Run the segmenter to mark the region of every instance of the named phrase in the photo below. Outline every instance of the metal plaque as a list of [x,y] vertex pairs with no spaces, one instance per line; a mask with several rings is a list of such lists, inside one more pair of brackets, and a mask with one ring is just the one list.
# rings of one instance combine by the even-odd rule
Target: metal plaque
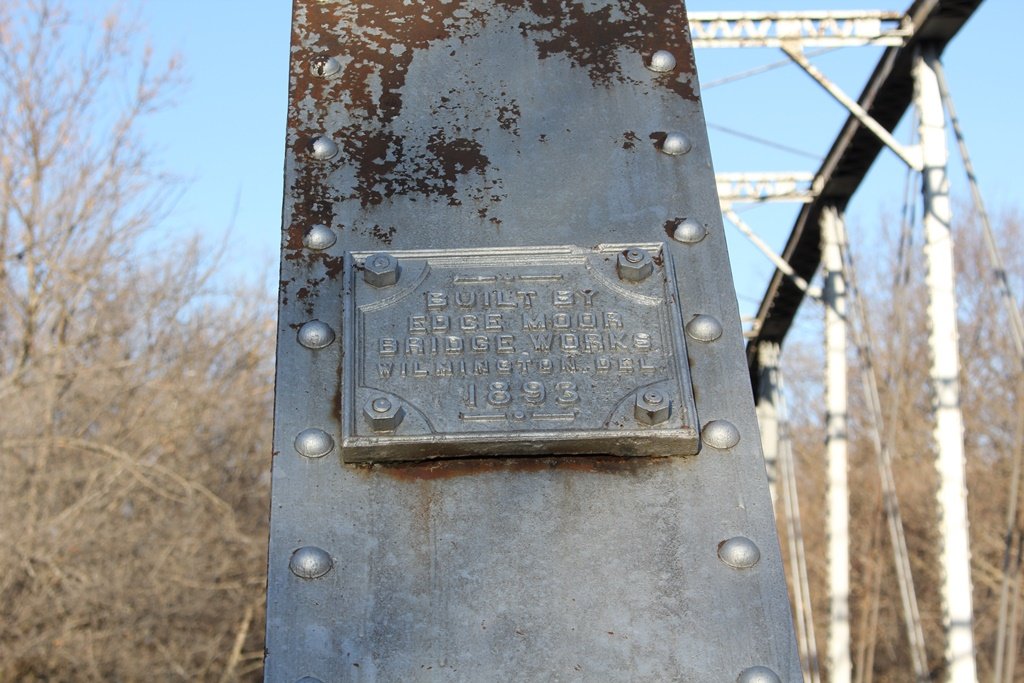
[[697,453],[699,444],[674,271],[662,245],[608,245],[595,248],[548,247],[348,254],[348,319],[345,354],[342,457],[348,462],[403,460],[491,454],[544,454],[685,455]]

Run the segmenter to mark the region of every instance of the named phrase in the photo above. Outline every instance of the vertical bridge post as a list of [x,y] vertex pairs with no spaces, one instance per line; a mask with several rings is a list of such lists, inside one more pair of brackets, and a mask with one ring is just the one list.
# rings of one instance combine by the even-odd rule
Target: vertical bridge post
[[948,172],[948,147],[944,110],[936,70],[940,58],[932,46],[925,46],[914,62],[915,103],[919,113],[919,128],[922,157],[923,221],[925,234],[926,282],[928,293],[929,345],[931,353],[930,377],[933,391],[934,437],[939,475],[938,504],[940,515],[943,620],[947,638],[946,649],[947,680],[968,683],[977,680],[973,634],[973,609],[963,421],[960,402],[958,334],[956,315],[955,277]]
[[842,214],[834,205],[824,208],[821,215],[822,257],[825,280],[824,292],[826,353],[825,357],[827,492],[828,556],[830,609],[828,645],[830,682],[849,683],[852,675],[850,613],[849,503],[847,438],[848,429],[847,348],[846,344],[847,322],[846,288],[840,242]]
[[454,1],[405,3],[295,0],[286,151],[267,628],[267,681],[578,680],[798,681],[800,669],[742,346],[742,338],[684,9],[676,0],[571,3]]

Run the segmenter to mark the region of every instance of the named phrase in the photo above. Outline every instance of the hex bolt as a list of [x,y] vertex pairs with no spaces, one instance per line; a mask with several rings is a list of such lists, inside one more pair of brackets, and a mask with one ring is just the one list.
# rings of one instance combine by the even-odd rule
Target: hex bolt
[[664,422],[670,417],[671,403],[661,391],[650,389],[637,393],[635,402],[634,415],[638,422],[647,425],[655,425]]
[[401,404],[396,404],[384,397],[377,397],[368,401],[364,406],[363,412],[371,429],[378,432],[394,431],[404,419],[405,411]]
[[654,271],[653,259],[646,250],[634,247],[626,249],[619,254],[617,260],[617,272],[620,279],[633,282],[639,282],[649,277]]
[[370,285],[377,288],[382,288],[395,285],[399,279],[400,269],[397,259],[387,253],[381,252],[368,256],[364,261],[364,280]]

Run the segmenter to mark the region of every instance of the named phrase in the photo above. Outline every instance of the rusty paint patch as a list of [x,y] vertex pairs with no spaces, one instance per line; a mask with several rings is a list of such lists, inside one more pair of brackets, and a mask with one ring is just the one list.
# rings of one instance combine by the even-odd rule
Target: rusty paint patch
[[507,105],[497,107],[497,118],[501,128],[517,136],[519,135],[518,123],[521,115],[521,111],[517,101],[512,99]]
[[370,230],[370,232],[374,238],[386,245],[392,245],[393,237],[396,232],[396,227],[392,226],[385,227],[378,225],[374,225]]
[[667,132],[661,131],[657,131],[649,134],[649,138],[653,143],[656,149],[661,150],[667,137]]
[[636,147],[636,143],[640,141],[639,136],[633,131],[625,131],[622,136],[622,140],[621,144],[623,149],[629,151],[633,151]]
[[[446,123],[428,133],[430,141],[407,139],[392,125],[403,110],[403,90],[416,53],[443,43],[455,45],[479,34],[484,25],[503,26],[514,13],[524,18],[517,28],[531,39],[542,60],[560,54],[585,71],[597,86],[626,82],[624,59],[642,59],[655,49],[668,49],[677,54],[678,72],[656,80],[686,99],[695,99],[692,56],[682,2],[665,0],[616,4],[589,10],[580,2],[541,0],[501,0],[491,7],[471,0],[424,0],[406,5],[374,0],[363,3],[297,2],[293,24],[293,57],[289,128],[301,138],[293,149],[298,162],[291,192],[297,214],[330,225],[330,203],[324,195],[327,174],[337,162],[309,163],[303,154],[312,136],[325,132],[323,109],[309,110],[304,101],[341,103],[349,113],[349,125],[328,132],[342,148],[344,162],[355,169],[355,183],[350,195],[329,198],[335,201],[355,198],[364,208],[382,203],[397,195],[422,195],[457,205],[469,198],[457,196],[458,178],[470,173],[487,174],[488,160],[481,150],[467,144],[475,131],[461,131],[458,116],[440,116]],[[519,135],[520,104],[503,93],[481,93],[495,111],[499,128],[513,135]],[[327,53],[341,56],[343,69],[336,78],[316,78],[307,65]],[[436,109],[445,108],[452,100],[442,96]],[[494,173],[487,181],[493,188],[501,184]],[[296,248],[302,236],[288,240],[288,248]],[[474,89],[470,79],[458,87]]]
[[[588,11],[584,3],[546,0],[527,0],[525,4],[538,18],[534,21],[523,21],[518,26],[524,36],[531,35],[542,59],[557,55],[567,57],[575,66],[586,69],[592,82],[606,87],[618,82],[635,82],[625,76],[621,58],[622,50],[634,54],[640,63],[656,49],[665,49],[686,58],[677,60],[680,72],[661,80],[669,89],[685,99],[696,100],[696,94],[690,82],[695,72],[684,3],[678,0],[619,3]],[[514,11],[522,4],[516,0],[498,0],[500,4]]]

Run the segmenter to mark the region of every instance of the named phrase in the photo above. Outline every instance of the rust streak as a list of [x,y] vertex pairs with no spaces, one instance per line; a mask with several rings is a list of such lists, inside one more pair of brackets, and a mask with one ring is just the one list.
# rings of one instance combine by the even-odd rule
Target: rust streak
[[609,456],[574,456],[566,457],[508,458],[466,458],[410,463],[380,464],[357,466],[360,471],[368,475],[379,475],[402,481],[418,481],[441,480],[498,473],[512,473],[519,474],[543,472],[569,472],[604,475],[635,476],[654,467],[671,465],[671,458],[640,458]]

